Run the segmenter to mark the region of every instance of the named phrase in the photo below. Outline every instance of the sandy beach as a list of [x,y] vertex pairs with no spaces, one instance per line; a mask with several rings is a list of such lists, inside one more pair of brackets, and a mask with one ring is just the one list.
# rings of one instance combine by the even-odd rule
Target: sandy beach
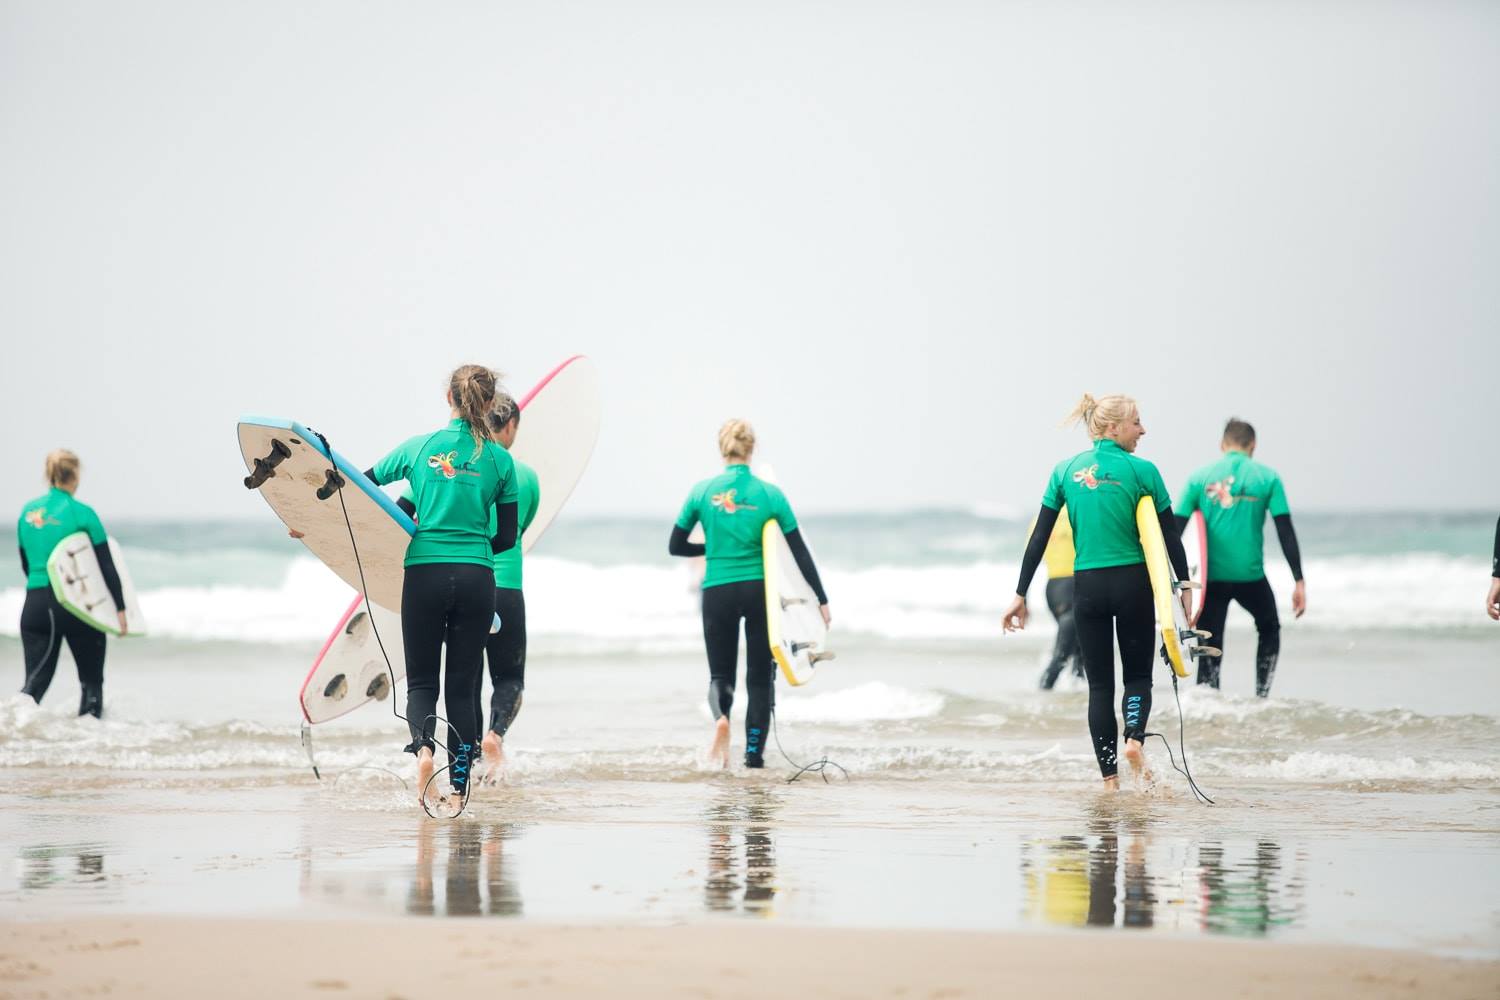
[[391,1000],[482,991],[536,997],[697,997],[756,998],[783,994],[817,998],[946,998],[1099,994],[1177,1000],[1218,997],[1484,998],[1500,990],[1500,962],[1443,958],[1402,951],[1093,935],[851,930],[756,925],[655,927],[499,925],[474,922],[126,919],[11,924],[3,933],[0,995],[18,999],[87,997],[365,997]]

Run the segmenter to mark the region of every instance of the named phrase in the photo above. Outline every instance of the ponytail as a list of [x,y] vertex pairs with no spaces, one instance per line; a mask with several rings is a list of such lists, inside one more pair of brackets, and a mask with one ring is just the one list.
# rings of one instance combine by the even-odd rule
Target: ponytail
[[65,449],[57,449],[48,454],[45,461],[45,474],[50,486],[60,488],[76,485],[81,465],[79,457],[74,453]]
[[1084,424],[1091,439],[1096,441],[1105,437],[1110,427],[1126,421],[1138,412],[1135,400],[1129,396],[1114,394],[1097,398],[1085,392],[1072,412],[1063,421],[1064,426],[1079,423]]
[[454,408],[468,425],[475,444],[475,458],[482,452],[484,444],[493,440],[488,418],[494,404],[499,377],[498,373],[483,366],[470,364],[461,366],[454,371],[450,378],[449,393]]

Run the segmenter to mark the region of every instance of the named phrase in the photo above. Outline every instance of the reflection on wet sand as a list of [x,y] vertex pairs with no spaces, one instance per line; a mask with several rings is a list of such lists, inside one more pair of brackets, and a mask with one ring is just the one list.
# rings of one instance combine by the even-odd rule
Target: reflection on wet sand
[[[22,890],[35,891],[59,885],[74,885],[107,882],[107,877],[104,873],[104,857],[101,849],[90,847],[31,847],[20,850],[21,868],[19,886]],[[66,871],[67,865],[58,863],[65,859],[73,860],[72,871]]]
[[[461,916],[481,915],[520,916],[523,912],[522,898],[513,873],[505,863],[505,844],[517,834],[514,824],[449,823],[441,825],[425,820],[418,825],[416,858],[406,905],[407,914]],[[447,857],[443,872],[444,889],[440,907],[435,893],[437,844],[446,839]]]
[[1265,838],[1255,842],[1248,861],[1231,861],[1246,849],[1213,841],[1192,845],[1153,830],[1147,815],[1095,814],[1086,819],[1087,834],[1032,840],[1023,845],[1021,868],[1029,920],[1069,926],[1150,927],[1158,923],[1193,927],[1211,933],[1263,936],[1276,927],[1297,925],[1303,921],[1303,879],[1283,872],[1281,845]]
[[[734,912],[738,910],[759,916],[772,916],[776,891],[775,822],[781,806],[777,788],[757,785],[725,787],[719,790],[704,814],[707,823],[708,859],[704,891],[706,909],[716,912]],[[744,862],[740,867],[735,832],[743,824]]]

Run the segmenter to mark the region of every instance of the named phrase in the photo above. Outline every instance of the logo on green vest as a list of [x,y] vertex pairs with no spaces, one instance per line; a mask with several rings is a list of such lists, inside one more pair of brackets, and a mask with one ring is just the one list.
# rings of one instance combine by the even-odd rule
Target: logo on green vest
[[36,508],[25,513],[24,519],[32,528],[40,529],[48,525],[58,525],[62,522],[46,513],[45,508]]
[[731,516],[739,510],[752,510],[757,509],[755,505],[736,502],[736,489],[731,489],[715,495],[711,499],[712,506]]
[[1119,481],[1110,473],[1106,472],[1102,474],[1098,473],[1098,462],[1086,469],[1075,472],[1072,477],[1073,481],[1091,490],[1097,490],[1101,484],[1120,485]]
[[1237,495],[1232,492],[1235,476],[1229,476],[1220,481],[1208,484],[1205,488],[1205,494],[1222,508],[1227,509],[1232,507],[1239,501],[1258,501],[1258,497],[1242,494]]

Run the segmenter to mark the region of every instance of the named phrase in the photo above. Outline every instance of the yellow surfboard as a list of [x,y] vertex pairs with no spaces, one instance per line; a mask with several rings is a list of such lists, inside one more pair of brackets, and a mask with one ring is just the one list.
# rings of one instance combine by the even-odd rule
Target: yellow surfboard
[[1178,597],[1179,584],[1172,571],[1153,498],[1149,496],[1141,498],[1136,511],[1137,526],[1152,587],[1158,624],[1167,661],[1177,676],[1186,677],[1189,673],[1186,664],[1188,656],[1183,647],[1181,637],[1189,628]]

